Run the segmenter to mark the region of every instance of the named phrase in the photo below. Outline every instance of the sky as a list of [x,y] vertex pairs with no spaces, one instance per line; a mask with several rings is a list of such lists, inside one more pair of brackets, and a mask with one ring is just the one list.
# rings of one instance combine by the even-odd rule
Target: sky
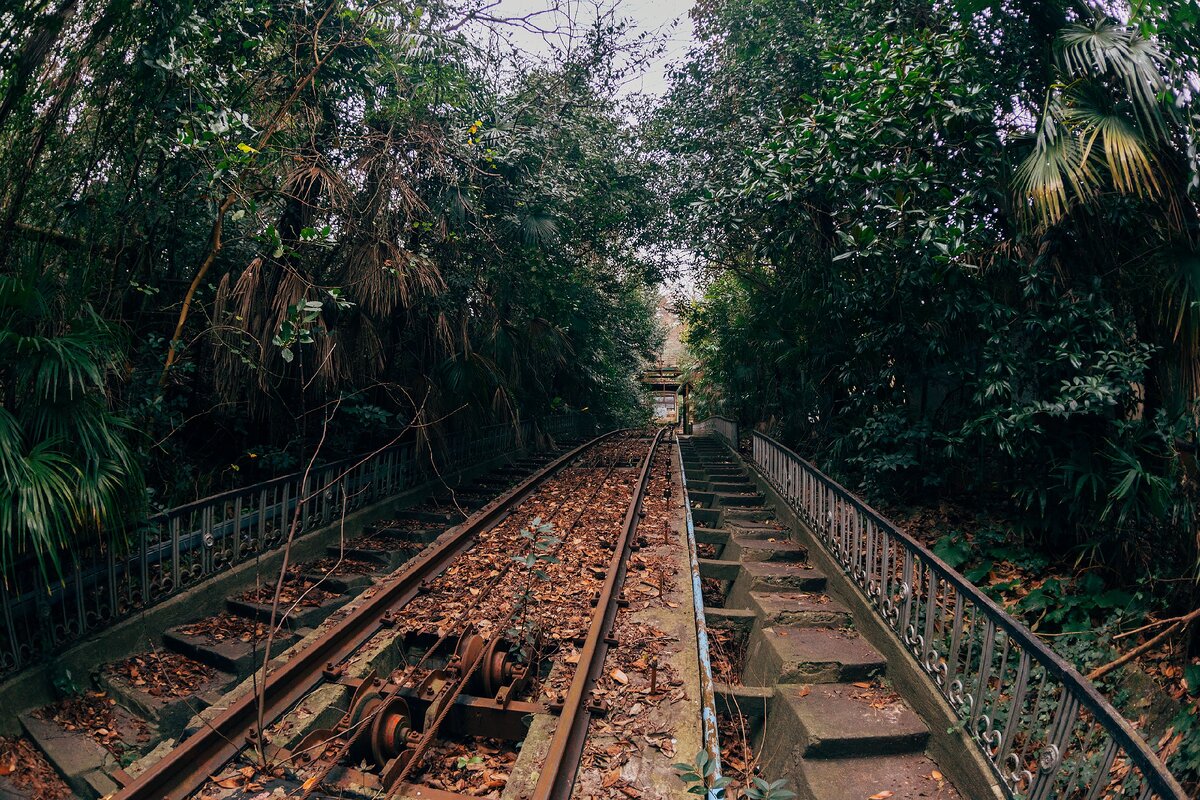
[[[606,6],[615,5],[618,16],[629,20],[634,27],[635,34],[645,31],[657,32],[665,35],[665,50],[661,56],[648,65],[644,73],[625,87],[625,92],[642,92],[661,95],[667,91],[666,71],[669,64],[682,60],[692,40],[692,25],[688,13],[694,0],[598,0]],[[488,12],[497,17],[516,17],[557,7],[560,14],[575,14],[578,21],[585,24],[594,17],[593,5],[596,0],[502,0]],[[510,37],[514,45],[535,55],[547,55],[550,46],[543,37],[533,32],[512,27]],[[533,23],[544,28],[551,27],[551,14],[538,17]]]

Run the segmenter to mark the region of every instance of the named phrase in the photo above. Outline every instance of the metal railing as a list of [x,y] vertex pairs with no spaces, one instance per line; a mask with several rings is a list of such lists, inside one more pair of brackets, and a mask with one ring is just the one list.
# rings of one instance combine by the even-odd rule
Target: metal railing
[[528,421],[518,426],[503,424],[453,434],[432,445],[406,441],[372,453],[318,466],[306,477],[295,473],[186,504],[148,518],[126,554],[96,547],[82,554],[61,583],[47,589],[36,568],[17,569],[0,581],[0,679],[40,662],[85,636],[169,598],[217,574],[282,545],[294,518],[298,520],[297,536],[330,523],[348,513],[432,480],[440,472],[451,471],[528,446],[537,431],[559,440],[593,434],[596,426],[591,414],[571,413],[548,418],[537,429]]
[[753,432],[752,461],[762,475],[810,527],[947,700],[1011,797],[1033,800],[1124,798],[1186,800],[1185,792],[1132,726],[1100,695],[1096,688],[1031,632],[938,557],[812,465],[768,436]]
[[712,416],[693,424],[693,435],[702,435],[711,434],[716,435],[723,439],[736,450],[738,447],[739,427],[737,422],[722,416]]

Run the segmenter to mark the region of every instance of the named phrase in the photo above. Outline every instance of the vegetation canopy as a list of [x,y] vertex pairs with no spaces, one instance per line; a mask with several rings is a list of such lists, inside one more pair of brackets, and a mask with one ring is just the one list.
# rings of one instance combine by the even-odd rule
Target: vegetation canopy
[[[612,421],[646,419],[639,375],[662,341],[654,310],[682,260],[693,266],[682,301],[696,408],[761,428],[912,524],[948,562],[988,589],[1085,670],[1111,662],[1121,636],[1172,620],[1189,633],[1167,678],[1194,700],[1177,721],[1172,765],[1194,782],[1200,774],[1200,668],[1194,610],[1200,603],[1197,446],[1200,441],[1200,8],[1185,1],[1007,0],[698,0],[690,14],[695,34],[661,98],[631,94],[627,82],[662,51],[661,37],[636,30],[620,4],[558,3],[515,17],[491,0],[23,0],[0,8],[0,573],[32,561],[51,584],[84,552],[122,548],[151,512],[298,469],[323,441],[321,459],[333,460],[407,436],[433,451],[447,434],[586,408]],[[510,46],[516,31],[545,43],[543,58]]]

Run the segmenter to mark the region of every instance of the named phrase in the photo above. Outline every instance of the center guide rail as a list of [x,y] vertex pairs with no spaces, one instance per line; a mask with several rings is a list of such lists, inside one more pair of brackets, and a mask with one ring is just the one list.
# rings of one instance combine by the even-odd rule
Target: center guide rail
[[[338,683],[354,692],[343,720],[332,727],[309,731],[290,751],[269,742],[263,748],[275,763],[281,757],[293,765],[317,762],[323,770],[291,788],[288,797],[309,797],[344,755],[355,765],[365,760],[380,765],[378,774],[349,769],[356,786],[375,781],[374,796],[396,796],[404,790],[403,779],[416,767],[443,720],[450,720],[462,733],[487,736],[498,730],[511,732],[533,713],[548,714],[547,704],[517,700],[539,662],[501,640],[517,611],[512,609],[490,636],[469,626],[450,642],[444,666],[420,671],[428,655],[396,676],[347,677],[342,665],[385,629],[397,628],[399,612],[432,585],[458,559],[567,467],[578,467],[582,485],[552,492],[556,510],[580,499],[584,483],[602,473],[601,486],[607,486],[619,468],[629,472],[636,464],[613,459],[606,472],[598,462],[606,452],[624,453],[622,441],[649,443],[599,591],[592,598],[593,611],[579,655],[565,698],[549,707],[560,712],[554,736],[532,797],[544,800],[569,796],[592,709],[588,705],[589,692],[602,667],[627,559],[638,523],[653,456],[665,429],[652,436],[629,430],[606,433],[566,453],[444,534],[337,623],[271,669],[262,692],[245,691],[112,797],[116,800],[183,800],[193,795],[246,749],[259,750],[259,702],[263,728],[267,730],[323,683]],[[565,531],[568,535],[592,507],[598,488],[583,503]],[[437,652],[451,633],[443,633],[428,653]],[[630,479],[614,479],[612,485],[629,490]],[[421,787],[424,795],[455,796]],[[477,594],[479,588],[466,584],[462,589]]]

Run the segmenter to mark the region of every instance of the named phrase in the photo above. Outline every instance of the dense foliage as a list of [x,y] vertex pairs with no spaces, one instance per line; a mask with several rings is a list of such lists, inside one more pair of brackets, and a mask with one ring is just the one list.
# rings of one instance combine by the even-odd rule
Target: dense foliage
[[228,0],[28,0],[0,11],[0,527],[4,562],[30,551],[50,561],[76,536],[116,530],[150,505],[159,507],[292,468],[328,424],[325,457],[338,457],[392,440],[414,421],[432,438],[450,428],[541,417],[567,406],[624,415],[636,408],[636,369],[655,344],[653,270],[638,254],[638,234],[657,204],[616,93],[615,57],[631,46],[619,24],[572,31],[572,46],[553,61],[538,64],[490,46],[486,25],[505,25],[486,5],[466,0],[417,5],[395,2]]
[[[670,96],[652,123],[672,196],[665,234],[697,253],[703,295],[686,309],[701,413],[722,413],[764,428],[900,516],[920,507],[931,544],[1087,671],[1135,644],[1114,634],[1142,625],[1151,611],[1165,618],[1195,609],[1200,568],[1196,450],[1200,421],[1200,181],[1196,136],[1200,123],[1200,11],[1191,3],[990,2],[701,0],[695,13],[698,43],[674,75]],[[1193,701],[1157,725],[1177,732],[1164,741],[1200,742],[1200,705]],[[1165,688],[1200,696],[1200,671],[1181,662],[1159,673]],[[1200,775],[1200,757],[1190,744],[1170,751],[1171,764],[1192,782]],[[940,508],[968,509],[948,522]]]
[[709,2],[697,12],[701,42],[678,74],[659,125],[672,180],[682,187],[672,211],[676,234],[697,249],[707,270],[706,293],[691,314],[691,336],[709,405],[752,423],[773,420],[784,437],[879,495],[917,498],[1000,493],[1018,500],[1031,533],[1101,558],[1133,556],[1145,567],[1195,563],[1194,465],[1200,368],[1200,254],[1197,249],[1195,114],[1197,20],[1188,4],[1140,4],[1137,19],[1112,19],[1077,4],[802,3],[756,3],[749,18],[742,3]]

